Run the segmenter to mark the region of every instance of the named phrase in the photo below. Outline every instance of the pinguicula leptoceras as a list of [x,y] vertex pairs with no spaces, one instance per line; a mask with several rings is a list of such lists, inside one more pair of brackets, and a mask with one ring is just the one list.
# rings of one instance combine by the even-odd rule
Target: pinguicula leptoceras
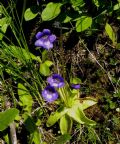
[[53,75],[47,78],[47,82],[52,86],[58,88],[60,88],[64,86],[65,84],[64,79],[58,74],[53,74]]
[[56,39],[56,36],[53,34],[50,33],[52,32],[48,29],[43,29],[43,31],[42,32],[38,32],[36,35],[36,39],[37,39],[35,42],[35,46],[39,47],[43,47],[43,48],[48,50],[52,48],[53,48],[53,44]]
[[42,92],[42,96],[44,99],[45,100],[50,103],[56,100],[57,98],[58,100],[58,94],[54,87],[53,87],[49,85],[47,86],[46,87]]
[[51,102],[55,101],[58,97],[58,92],[54,89],[56,88],[60,88],[64,86],[65,84],[64,79],[58,74],[53,74],[53,75],[47,78],[47,82],[50,84],[47,86],[46,87],[42,92],[42,96],[47,102]]

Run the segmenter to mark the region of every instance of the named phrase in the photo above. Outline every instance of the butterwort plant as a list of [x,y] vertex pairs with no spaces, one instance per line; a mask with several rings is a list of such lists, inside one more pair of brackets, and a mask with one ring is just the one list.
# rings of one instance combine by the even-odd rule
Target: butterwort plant
[[81,124],[91,125],[92,126],[96,124],[95,121],[94,121],[90,119],[85,116],[84,110],[96,104],[97,102],[95,99],[88,97],[85,99],[81,101],[80,94],[80,79],[76,78],[73,78],[70,82],[70,84],[67,83],[61,75],[57,74],[53,74],[47,78],[47,82],[48,84],[44,90],[42,92],[42,96],[45,101],[50,103],[54,103],[56,100],[60,102],[57,103],[59,106],[59,107],[55,112],[51,113],[51,114],[48,119],[46,124],[48,127],[52,126],[57,122],[59,121],[60,128],[61,134],[66,134],[71,132],[73,123],[75,121]]
[[[46,103],[53,103],[57,100],[58,101],[57,103],[59,108],[49,116],[49,117],[46,124],[49,127],[53,125],[58,121],[59,121],[60,126],[60,130],[62,134],[65,134],[70,133],[71,129],[72,129],[73,121],[77,121],[80,124],[94,125],[96,124],[94,121],[87,118],[84,113],[84,110],[93,105],[97,103],[96,100],[93,99],[88,97],[81,102],[80,97],[80,80],[77,78],[70,79],[70,83],[69,85],[60,74],[53,74],[47,78],[47,84],[48,84],[42,91],[42,96]],[[45,48],[43,49],[49,50],[53,48],[53,45],[56,39],[56,37],[54,34],[53,35],[49,29],[43,29],[43,31],[36,34],[36,37],[35,46]]]

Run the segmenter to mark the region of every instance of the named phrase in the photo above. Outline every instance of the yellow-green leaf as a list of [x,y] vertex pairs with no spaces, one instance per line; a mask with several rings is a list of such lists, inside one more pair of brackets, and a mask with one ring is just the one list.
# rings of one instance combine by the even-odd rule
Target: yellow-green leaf
[[120,3],[118,3],[114,5],[113,10],[117,10],[120,9]]
[[24,107],[24,110],[28,111],[29,112],[30,112],[32,107],[33,101],[32,97],[29,92],[25,87],[23,84],[19,83],[18,86],[18,93],[20,101],[20,105]]
[[14,108],[10,108],[12,109],[9,109],[3,112],[0,112],[0,131],[2,131],[6,129],[10,124],[10,123],[14,121],[15,118],[18,114],[19,112],[20,111]]
[[61,11],[61,9],[60,9],[62,5],[62,3],[55,3],[51,2],[49,3],[48,3],[46,7],[43,11],[41,16],[43,21],[48,21],[53,19],[59,15]]
[[40,69],[39,70],[41,74],[45,76],[49,76],[50,75],[50,71],[49,66],[45,63],[41,63],[40,65]]
[[107,34],[112,41],[113,43],[117,42],[117,38],[115,33],[110,25],[111,24],[106,23],[105,28],[105,30]]
[[93,125],[97,124],[92,120],[91,120],[85,116],[85,115],[82,108],[81,104],[75,104],[77,105],[73,105],[72,108],[69,109],[67,113],[68,115],[69,116],[79,123],[82,124]]
[[82,16],[77,20],[76,25],[76,31],[79,32],[83,31],[89,28],[92,24],[92,18],[87,16]]
[[84,100],[83,101],[81,104],[82,109],[84,110],[96,104],[98,102],[96,100],[88,97]]
[[33,7],[26,9],[25,14],[24,12],[24,17],[26,21],[32,20],[33,19],[38,15],[38,11],[36,6],[33,6]]
[[47,121],[46,125],[48,126],[46,127],[49,127],[53,125],[65,114],[67,114],[65,113],[69,110],[67,109],[62,107],[60,108],[56,111],[56,112],[51,114]]
[[62,134],[66,134],[70,133],[70,132],[72,128],[73,121],[69,116],[65,114],[66,115],[63,115],[60,119],[60,130]]

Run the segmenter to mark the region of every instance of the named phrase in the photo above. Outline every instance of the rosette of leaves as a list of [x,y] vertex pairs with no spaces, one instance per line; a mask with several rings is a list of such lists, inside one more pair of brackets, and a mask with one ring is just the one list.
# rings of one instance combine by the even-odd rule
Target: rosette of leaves
[[[55,123],[59,121],[60,129],[60,130],[62,134],[66,134],[70,133],[73,125],[74,120],[80,124],[84,124],[92,126],[97,124],[96,123],[96,122],[90,119],[85,116],[84,110],[96,104],[97,102],[96,100],[90,97],[87,97],[81,101],[79,97],[80,94],[78,89],[75,90],[77,91],[72,91],[67,84],[65,87],[61,88],[58,89],[60,96],[62,91],[64,94],[64,96],[61,96],[65,99],[64,103],[60,103],[60,107],[54,112],[50,115],[47,121],[46,125],[49,127],[53,126]],[[77,82],[74,79],[75,83]],[[78,79],[77,80],[78,82]]]

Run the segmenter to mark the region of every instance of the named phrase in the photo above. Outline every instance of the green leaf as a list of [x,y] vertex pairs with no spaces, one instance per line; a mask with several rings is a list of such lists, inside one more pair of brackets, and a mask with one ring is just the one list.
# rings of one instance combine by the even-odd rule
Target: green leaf
[[4,17],[0,19],[0,27],[1,27],[6,24],[8,25],[9,24],[11,19],[6,17]]
[[33,101],[32,97],[29,92],[24,86],[24,84],[23,86],[20,82],[18,85],[18,93],[20,101],[20,105],[24,107],[24,110],[30,112],[32,107]]
[[116,3],[118,4],[114,5],[113,10],[117,10],[120,9],[120,3]]
[[106,22],[105,29],[105,30],[107,34],[114,44],[117,40],[116,35],[113,30],[111,26],[107,23]]
[[9,24],[4,24],[0,29],[0,39],[1,41],[4,36],[5,31],[6,32],[8,25]]
[[63,115],[60,119],[60,130],[63,136],[63,134],[65,134],[70,133],[70,132],[72,128],[73,121],[72,120],[69,116],[65,114],[66,115]]
[[48,60],[47,59],[44,63],[49,67],[53,65],[53,62]]
[[42,12],[42,15],[41,16],[43,21],[49,21],[53,19],[59,15],[61,11],[61,9],[60,9],[62,5],[62,3],[57,3],[49,2],[46,7]]
[[38,14],[38,8],[35,6],[33,6],[29,8],[25,11],[24,16],[25,20],[28,21],[34,19]]
[[110,105],[110,109],[115,109],[117,107],[116,103],[111,101],[109,104]]
[[71,107],[67,113],[68,115],[76,121],[81,124],[93,125],[97,124],[92,120],[88,119],[85,115],[82,108],[81,104],[77,103],[79,104],[75,103],[77,104],[74,104],[72,108]]
[[72,137],[68,134],[63,134],[65,135],[60,136],[56,142],[54,143],[57,144],[66,144],[66,142],[68,142],[71,138]]
[[76,31],[79,32],[83,31],[89,28],[92,24],[92,18],[90,17],[84,16],[82,16],[77,20],[76,25]]
[[120,20],[120,16],[118,16],[117,19]]
[[83,101],[81,104],[82,109],[84,110],[96,104],[98,102],[96,100],[89,98],[87,98],[84,100]]
[[41,136],[37,127],[35,124],[35,123],[31,117],[26,114],[24,115],[25,121],[24,123],[27,130],[30,134],[30,143],[33,144],[31,143],[40,144],[41,138]]
[[66,15],[65,20],[64,18],[63,23],[67,23],[71,21],[72,19],[70,16]]
[[0,7],[0,16],[3,12],[3,9],[1,4]]
[[73,7],[75,7],[80,6],[80,7],[84,5],[84,0],[70,0],[70,2],[71,2]]
[[44,63],[40,64],[40,69],[39,70],[41,74],[45,76],[49,76],[50,74],[50,70],[48,65],[45,64],[47,63]]
[[12,123],[17,115],[18,115],[19,112],[20,111],[14,108],[10,108],[12,109],[9,109],[3,112],[0,112],[0,131],[2,131],[6,129],[10,124],[11,123]]
[[81,83],[81,79],[80,79],[76,77],[74,78],[72,78],[70,79],[70,83],[75,84],[80,84]]
[[99,7],[99,1],[97,0],[92,0],[93,2],[96,6],[97,7]]
[[48,60],[48,51],[46,50],[45,49],[42,53],[42,62],[46,61],[47,58]]
[[1,41],[3,37],[5,32],[6,32],[7,29],[10,23],[11,19],[12,18],[3,17],[5,18],[1,18],[0,21],[0,39]]
[[63,115],[67,113],[68,109],[64,107],[60,107],[62,108],[59,108],[56,112],[52,113],[48,119],[46,124],[47,126],[48,127],[49,127],[55,124]]

